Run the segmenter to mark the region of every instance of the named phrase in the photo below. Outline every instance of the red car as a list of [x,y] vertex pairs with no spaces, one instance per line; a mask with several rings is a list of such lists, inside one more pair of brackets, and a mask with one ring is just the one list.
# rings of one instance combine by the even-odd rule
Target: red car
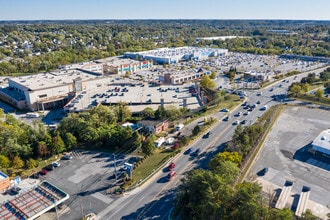
[[174,162],[171,162],[171,163],[168,168],[169,171],[173,170],[175,167],[176,166]]
[[45,169],[42,169],[39,173],[42,175],[47,175],[48,173],[49,172]]
[[178,148],[179,148],[179,143],[177,141],[171,148],[174,150]]
[[174,177],[176,175],[176,171],[172,170],[168,175],[168,180],[171,181]]

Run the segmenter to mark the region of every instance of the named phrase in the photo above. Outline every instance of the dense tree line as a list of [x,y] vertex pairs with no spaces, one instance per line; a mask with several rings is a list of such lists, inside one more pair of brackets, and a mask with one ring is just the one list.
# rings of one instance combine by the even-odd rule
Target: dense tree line
[[[8,75],[20,73],[33,73],[53,70],[62,65],[120,55],[128,51],[141,51],[164,47],[193,46],[205,46],[226,48],[231,51],[261,54],[274,54],[291,53],[318,56],[330,56],[329,22],[319,22],[311,23],[303,21],[251,21],[197,20],[146,20],[124,21],[104,21],[85,21],[23,22],[18,25],[14,22],[0,22],[0,60],[4,59],[0,64],[0,75]],[[209,41],[205,40],[196,41],[196,38],[215,36],[227,36],[229,35],[247,36],[249,38],[241,38]],[[291,34],[277,34],[268,30],[284,30],[288,30]]]
[[227,143],[227,151],[238,152],[244,159],[248,154],[252,148],[257,143],[258,139],[260,139],[263,133],[263,127],[259,125],[255,125],[243,127],[239,124],[236,128],[235,132],[234,132],[232,140]]
[[269,207],[269,201],[263,198],[261,191],[261,186],[256,183],[249,182],[245,182],[235,185],[234,183],[240,172],[238,165],[239,158],[237,154],[233,153],[233,155],[220,153],[217,157],[213,158],[210,163],[210,170],[193,170],[189,172],[183,177],[182,182],[177,189],[174,207],[174,215],[179,216],[183,219],[196,219],[194,220],[205,219],[211,220],[220,219],[239,219],[241,220],[274,219],[293,220],[293,212],[288,209],[279,210]]
[[324,86],[324,89],[320,88],[317,89],[314,94],[319,99],[324,96],[325,91],[329,92],[330,90],[330,68],[328,68],[322,72],[317,77],[315,73],[311,73],[307,76],[302,78],[300,82],[296,82],[291,84],[289,88],[289,95],[296,97],[303,92],[304,92],[305,95],[309,91],[311,86],[314,85],[319,85],[320,87]]
[[0,122],[0,146],[1,144],[0,153],[0,169],[15,168],[15,169],[26,168],[32,168],[38,165],[37,158],[46,158],[52,155],[60,153],[71,147],[64,142],[61,136],[58,132],[49,132],[47,128],[40,121],[34,121],[32,126],[18,120],[9,114],[4,114],[1,111]]

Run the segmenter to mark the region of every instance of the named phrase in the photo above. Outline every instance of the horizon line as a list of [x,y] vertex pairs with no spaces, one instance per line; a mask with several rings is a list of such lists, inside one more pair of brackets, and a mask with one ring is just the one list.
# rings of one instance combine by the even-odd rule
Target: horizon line
[[0,18],[0,22],[5,22],[26,21],[110,21],[131,20],[230,20],[235,21],[239,20],[254,21],[330,21],[330,20],[320,19],[302,19],[282,18],[85,18],[87,19],[81,18],[74,18],[70,19],[68,18],[65,18],[61,19],[13,19],[1,20]]

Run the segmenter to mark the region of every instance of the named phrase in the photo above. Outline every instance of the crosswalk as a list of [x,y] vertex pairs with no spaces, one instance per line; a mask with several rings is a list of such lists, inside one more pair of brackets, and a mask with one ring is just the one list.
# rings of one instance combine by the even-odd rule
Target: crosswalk
[[77,159],[81,158],[82,154],[82,151],[80,150],[75,150],[71,152],[71,154],[73,158],[73,159]]

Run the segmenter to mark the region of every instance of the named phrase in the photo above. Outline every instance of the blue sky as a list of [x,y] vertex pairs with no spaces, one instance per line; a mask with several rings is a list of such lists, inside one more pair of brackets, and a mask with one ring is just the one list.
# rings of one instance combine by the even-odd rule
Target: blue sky
[[0,20],[45,20],[49,19],[53,20],[66,19],[287,19],[310,20],[330,20],[330,0],[0,0]]

